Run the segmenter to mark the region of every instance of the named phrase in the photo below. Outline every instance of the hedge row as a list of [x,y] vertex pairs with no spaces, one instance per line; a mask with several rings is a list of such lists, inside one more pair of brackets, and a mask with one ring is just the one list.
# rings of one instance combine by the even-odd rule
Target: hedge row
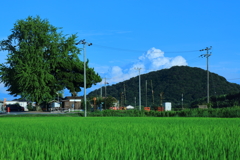
[[[149,111],[129,110],[123,110],[125,111],[119,110],[106,110],[102,111],[88,112],[88,116],[93,117],[107,117],[111,116],[120,117],[218,117],[227,118],[240,117],[240,107],[227,107],[229,108],[224,108],[212,109],[214,108],[206,109],[188,109],[180,111],[167,111],[163,112],[153,111]],[[79,113],[80,116],[84,116],[84,114],[83,113]]]

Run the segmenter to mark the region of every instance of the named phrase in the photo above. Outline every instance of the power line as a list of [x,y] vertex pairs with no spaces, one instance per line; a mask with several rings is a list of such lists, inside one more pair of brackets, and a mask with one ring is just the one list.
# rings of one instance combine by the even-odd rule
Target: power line
[[[121,51],[132,52],[145,52],[147,51],[139,50],[134,50],[130,49],[118,48],[106,46],[99,45],[95,44],[94,47],[104,48],[108,49]],[[197,52],[200,50],[190,50],[188,51],[164,51],[164,53],[186,53],[193,52]],[[154,51],[153,53],[155,53]]]

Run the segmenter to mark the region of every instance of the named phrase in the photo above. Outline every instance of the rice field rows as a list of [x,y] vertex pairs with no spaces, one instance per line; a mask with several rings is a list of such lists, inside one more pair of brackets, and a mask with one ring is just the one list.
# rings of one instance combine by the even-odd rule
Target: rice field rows
[[24,160],[22,159],[58,160],[62,159],[67,160],[74,159],[97,160],[149,160],[172,159],[177,160],[190,159],[195,160],[199,159],[224,160],[233,160],[240,159],[240,119],[202,118],[177,118],[123,117],[106,117],[102,118],[96,117],[89,118],[77,117],[10,117],[8,118],[0,118],[0,159],[15,159]]

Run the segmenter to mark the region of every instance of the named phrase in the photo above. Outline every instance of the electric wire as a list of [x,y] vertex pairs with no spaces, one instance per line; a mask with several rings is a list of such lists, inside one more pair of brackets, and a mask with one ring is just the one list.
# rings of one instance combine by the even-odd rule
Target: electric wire
[[[130,49],[118,48],[106,46],[99,45],[97,44],[92,45],[99,48],[103,48],[108,49],[121,51],[132,52],[145,52],[147,51],[139,50],[134,50]],[[195,52],[199,52],[199,50],[190,50],[186,51],[163,51],[161,52],[168,53],[184,53]],[[154,51],[153,53],[155,53]]]

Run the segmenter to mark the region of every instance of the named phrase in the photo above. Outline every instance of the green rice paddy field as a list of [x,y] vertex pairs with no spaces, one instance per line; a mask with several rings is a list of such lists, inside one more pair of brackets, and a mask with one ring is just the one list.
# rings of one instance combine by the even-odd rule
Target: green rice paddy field
[[158,160],[162,159],[187,160],[207,159],[212,160],[235,160],[240,159],[240,118],[234,118],[230,119],[226,118],[177,118],[127,117],[32,117],[2,117],[0,120],[0,160],[16,159],[23,160],[29,159],[52,160],[58,160],[62,159],[67,160],[74,159],[97,160]]

